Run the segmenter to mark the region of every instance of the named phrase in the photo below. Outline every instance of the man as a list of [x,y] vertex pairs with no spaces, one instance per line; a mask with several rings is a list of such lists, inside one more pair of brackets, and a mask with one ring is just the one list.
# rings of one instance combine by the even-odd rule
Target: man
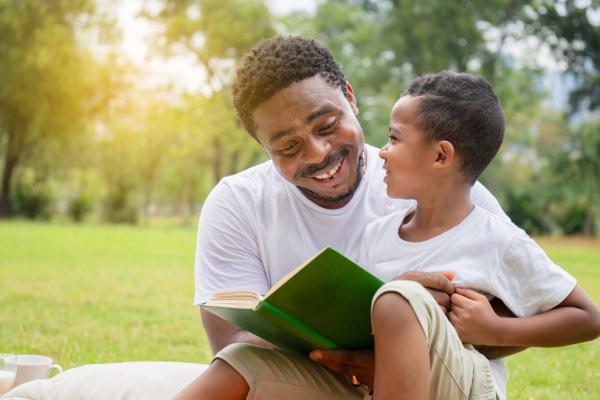
[[[270,157],[270,161],[223,179],[213,190],[206,201],[200,218],[196,259],[196,305],[208,300],[215,292],[241,290],[264,293],[289,271],[327,245],[331,245],[354,260],[358,258],[361,235],[367,223],[394,210],[410,206],[412,202],[388,199],[383,178],[385,174],[375,148],[365,144],[362,130],[357,118],[358,110],[353,90],[328,50],[313,40],[300,37],[277,37],[260,42],[243,59],[233,87],[234,106],[244,127],[263,147]],[[365,389],[349,385],[346,375],[353,375],[363,382],[369,382],[373,374],[373,352],[316,352],[311,357],[337,373],[332,372],[316,363],[263,347],[271,347],[268,343],[205,311],[201,311],[202,319],[213,352],[218,354],[206,373],[180,394],[180,398],[241,398],[247,397],[292,399],[361,398]],[[415,280],[431,290],[441,307],[447,306],[454,287],[442,274],[408,273],[405,278]],[[477,182],[471,193],[472,200],[481,207],[507,218],[492,195]]]

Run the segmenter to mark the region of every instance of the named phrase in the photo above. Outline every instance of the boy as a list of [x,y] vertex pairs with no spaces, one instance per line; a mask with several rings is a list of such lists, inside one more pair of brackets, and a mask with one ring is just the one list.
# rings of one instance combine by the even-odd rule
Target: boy
[[[600,313],[593,303],[577,285],[574,278],[550,261],[541,248],[519,228],[473,204],[469,197],[471,186],[498,151],[503,138],[504,122],[501,106],[489,83],[483,79],[469,74],[444,72],[417,78],[393,107],[390,118],[389,140],[379,153],[385,162],[387,193],[391,198],[416,199],[415,207],[385,216],[368,225],[363,240],[361,264],[386,282],[406,271],[453,272],[456,289],[447,317],[423,287],[413,282],[393,280],[382,287],[373,298],[372,322],[375,339],[375,373],[373,394],[375,399],[487,399],[506,398],[507,371],[502,360],[488,360],[474,349],[473,345],[554,347],[595,339],[600,333]],[[487,299],[500,298],[518,318],[501,318],[494,313]]]

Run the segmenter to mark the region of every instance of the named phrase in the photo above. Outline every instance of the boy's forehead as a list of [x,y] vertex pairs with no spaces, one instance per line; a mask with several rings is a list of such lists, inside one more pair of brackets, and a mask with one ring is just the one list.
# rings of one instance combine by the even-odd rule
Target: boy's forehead
[[392,109],[391,114],[391,119],[413,120],[417,117],[419,110],[418,106],[419,98],[408,95],[404,95],[397,100]]

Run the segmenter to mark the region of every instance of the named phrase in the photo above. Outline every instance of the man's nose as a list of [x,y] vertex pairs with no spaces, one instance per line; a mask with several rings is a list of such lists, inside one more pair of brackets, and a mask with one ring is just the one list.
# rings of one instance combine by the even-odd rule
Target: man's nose
[[317,164],[323,161],[328,154],[330,153],[331,149],[331,145],[327,138],[321,137],[317,137],[311,136],[309,140],[305,143],[304,160],[306,163]]

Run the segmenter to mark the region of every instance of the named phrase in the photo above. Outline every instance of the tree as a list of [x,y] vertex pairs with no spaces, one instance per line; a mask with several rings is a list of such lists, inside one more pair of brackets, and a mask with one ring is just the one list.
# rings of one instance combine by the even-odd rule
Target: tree
[[78,37],[78,31],[86,29],[93,25],[94,6],[92,0],[67,0],[56,2],[44,2],[32,0],[0,0],[0,75],[2,79],[0,86],[0,136],[4,142],[2,178],[0,196],[0,216],[11,215],[11,184],[14,173],[26,155],[49,139],[63,140],[84,131],[90,118],[99,113],[107,104],[115,87],[115,78],[119,75],[101,63],[88,51],[84,49]]
[[202,158],[209,161],[213,174],[214,184],[222,177],[245,167],[244,160],[256,160],[258,146],[244,131],[236,119],[230,100],[229,86],[232,80],[234,71],[241,56],[260,40],[274,35],[273,21],[264,2],[259,0],[165,0],[163,9],[157,15],[147,15],[163,27],[161,46],[167,55],[179,50],[195,55],[199,68],[205,75],[205,95],[189,95],[184,97],[190,106],[189,110],[197,116],[201,115],[202,120],[198,120],[195,128],[190,127],[192,134],[203,135],[204,149]]
[[600,2],[593,0],[591,5],[575,0],[565,0],[560,2],[545,0],[535,2],[533,7],[529,11],[529,16],[526,20],[528,30],[539,38],[550,47],[558,58],[566,62],[569,72],[575,76],[577,81],[577,87],[571,94],[571,105],[574,112],[581,107],[587,107],[592,110],[600,108],[600,27],[597,22],[593,22],[593,15],[600,14]]

